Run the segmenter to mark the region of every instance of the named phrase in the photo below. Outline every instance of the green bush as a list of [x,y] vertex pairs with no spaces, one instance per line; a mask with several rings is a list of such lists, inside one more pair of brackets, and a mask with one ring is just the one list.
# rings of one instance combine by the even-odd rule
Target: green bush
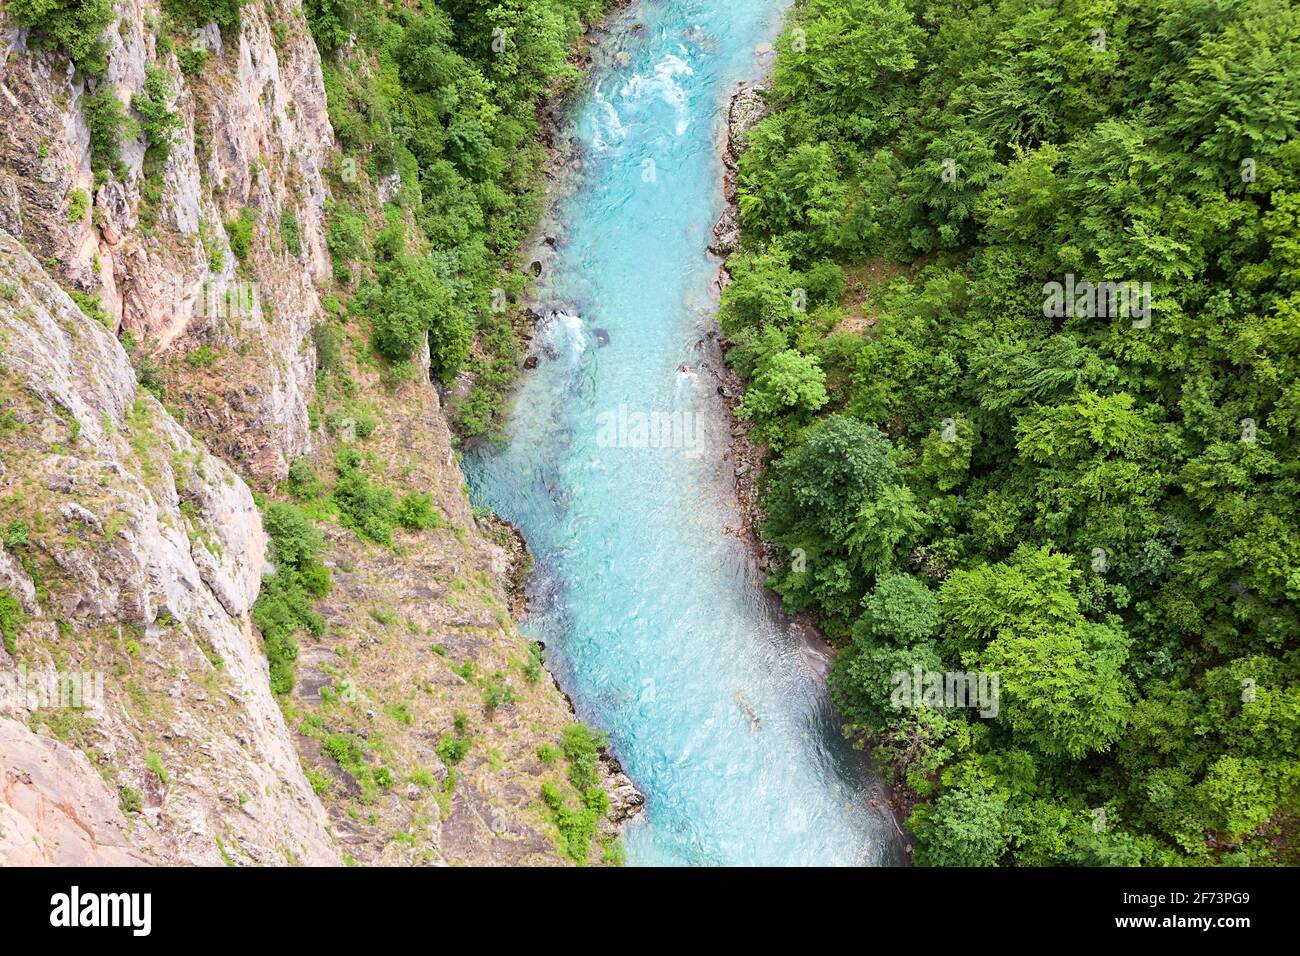
[[144,759],[146,766],[165,786],[170,784],[170,778],[167,772],[160,756],[154,753],[146,753]]
[[271,558],[275,565],[275,572],[263,579],[261,592],[253,609],[252,618],[262,635],[270,669],[272,691],[279,695],[287,694],[294,687],[294,665],[298,655],[297,635],[303,632],[318,636],[324,632],[324,619],[312,608],[312,598],[323,596],[328,590],[330,582],[328,570],[318,558],[324,542],[307,515],[294,505],[278,502],[267,504],[263,523],[271,542]]
[[106,69],[105,49],[101,37],[114,18],[114,7],[111,0],[8,0],[6,7],[16,23],[33,31],[29,43],[34,47],[46,47],[63,51],[80,71],[93,78],[101,77]]
[[88,317],[98,322],[105,327],[112,329],[115,323],[112,318],[103,307],[102,299],[98,294],[90,295],[75,289],[69,289],[68,294],[80,310]]
[[31,528],[26,520],[19,518],[15,518],[8,525],[4,532],[3,538],[4,546],[12,550],[26,545],[29,540]]
[[321,322],[313,326],[312,333],[312,339],[316,349],[318,371],[327,373],[343,368],[344,356],[340,333],[336,326],[328,322]]
[[340,511],[342,523],[362,537],[382,544],[391,545],[393,531],[397,524],[395,497],[391,490],[371,483],[359,470],[350,469],[339,478],[332,493],[332,499]]
[[306,457],[301,457],[293,461],[288,470],[287,484],[290,492],[295,496],[301,499],[313,499],[319,497],[325,485],[317,475],[310,462]]
[[331,201],[327,208],[327,245],[334,259],[336,269],[357,258],[361,255],[365,247],[366,219],[352,207],[346,204]]
[[195,26],[200,26],[210,23],[215,23],[224,30],[238,26],[241,20],[241,9],[245,0],[164,0],[163,5],[164,10],[180,21]]
[[69,198],[69,203],[67,211],[67,218],[69,222],[80,222],[85,219],[90,206],[90,197],[85,191],[80,189],[71,191]]
[[184,76],[194,76],[202,73],[210,54],[206,46],[197,40],[180,48],[176,51],[180,70]]
[[541,794],[542,800],[551,811],[558,833],[557,844],[561,852],[582,867],[587,864],[591,841],[597,832],[601,818],[609,811],[608,795],[597,786],[584,791],[582,805],[576,809],[570,806],[557,786],[549,780],[542,785]]
[[139,790],[126,786],[119,787],[119,804],[120,808],[124,814],[134,814],[139,813],[142,808],[142,796]]
[[594,732],[584,724],[575,723],[568,726],[562,734],[562,748],[569,765],[569,777],[575,788],[584,791],[599,785],[599,749],[607,745],[607,736]]
[[180,116],[171,109],[173,96],[168,75],[164,70],[151,64],[146,66],[142,92],[133,96],[131,104],[133,110],[141,116],[140,129],[145,138],[150,156],[160,167],[166,164],[176,134],[184,126]]
[[6,651],[12,656],[16,653],[17,641],[20,632],[27,622],[27,618],[18,599],[9,590],[0,590],[0,638]]
[[371,302],[370,309],[374,316],[373,335],[376,350],[391,362],[406,361],[427,342],[430,350],[430,366],[435,377],[447,384],[453,380],[469,355],[470,328],[464,317],[454,305],[448,287],[438,276],[429,260],[414,260],[407,258],[386,269],[378,294]]
[[360,3],[356,0],[305,0],[303,6],[313,37],[322,56],[327,56],[340,48],[349,38]]
[[287,250],[295,257],[300,257],[302,250],[300,221],[292,209],[283,211],[280,222],[280,230],[281,238]]
[[328,755],[366,791],[373,791],[373,775],[367,772],[367,747],[364,741],[355,734],[340,732],[328,734],[321,743],[323,751]]
[[205,343],[194,348],[186,357],[187,364],[193,369],[204,369],[213,367],[219,359],[219,353],[211,346]]
[[472,738],[467,735],[459,733],[444,733],[436,746],[436,751],[445,764],[450,767],[460,762],[468,753],[472,745]]
[[104,84],[94,93],[83,97],[82,111],[90,132],[90,154],[92,170],[98,175],[121,175],[121,140],[131,125],[122,104],[111,85]]
[[225,226],[229,243],[231,250],[241,262],[247,260],[250,253],[254,235],[255,219],[252,209],[244,208],[236,218],[227,222]]
[[434,510],[431,495],[411,492],[401,498],[396,507],[396,522],[405,529],[413,531],[430,530],[439,527],[441,522],[439,514]]

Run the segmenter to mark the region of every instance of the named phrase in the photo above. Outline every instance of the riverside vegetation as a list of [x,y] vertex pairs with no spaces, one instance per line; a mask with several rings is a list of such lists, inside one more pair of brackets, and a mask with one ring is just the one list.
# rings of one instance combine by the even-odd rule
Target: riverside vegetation
[[[763,534],[789,557],[770,581],[789,609],[814,612],[839,649],[830,684],[849,731],[892,776],[916,840],[915,859],[925,865],[1296,864],[1300,805],[1300,392],[1300,141],[1300,11],[1284,0],[997,0],[802,0],[779,43],[768,117],[750,133],[738,180],[744,251],[731,259],[720,319],[748,388],[739,412],[772,448]],[[898,701],[890,677],[919,665],[929,672],[989,672],[1001,676],[997,717]],[[1051,309],[1048,283],[1151,283],[1150,319],[1101,308]]]

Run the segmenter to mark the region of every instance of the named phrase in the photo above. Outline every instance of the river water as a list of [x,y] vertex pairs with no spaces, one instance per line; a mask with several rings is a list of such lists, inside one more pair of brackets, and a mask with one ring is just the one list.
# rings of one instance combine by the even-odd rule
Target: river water
[[762,73],[786,0],[663,0],[635,4],[613,17],[588,88],[564,134],[578,139],[582,166],[545,228],[559,240],[537,288],[539,367],[527,374],[514,402],[505,445],[467,453],[464,463],[474,500],[520,526],[537,561],[524,630],[547,644],[548,662],[585,721],[611,735],[613,750],[647,799],[647,812],[624,831],[628,862],[635,865],[854,865],[890,863],[894,857],[893,824],[868,803],[880,793],[840,734],[822,680],[825,661],[773,608],[747,544],[728,531],[741,525],[726,451],[729,429],[706,342],[714,310],[717,261],[706,254],[712,225],[722,210],[720,143],[729,93],[736,83]]

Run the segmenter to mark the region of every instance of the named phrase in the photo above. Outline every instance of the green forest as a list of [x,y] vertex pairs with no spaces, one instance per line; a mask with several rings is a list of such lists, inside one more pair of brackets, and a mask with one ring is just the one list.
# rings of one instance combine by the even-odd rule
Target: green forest
[[[750,135],[738,177],[745,252],[732,260],[720,318],[748,387],[740,412],[775,452],[766,480],[766,535],[788,559],[770,581],[790,610],[812,612],[838,648],[831,689],[853,739],[871,752],[909,811],[917,862],[924,865],[1295,865],[1300,814],[1300,444],[1300,142],[1300,10],[1285,0],[804,0],[790,14],[768,95],[773,111]],[[915,671],[997,675],[997,716],[899,698],[896,676]]]
[[[545,193],[541,172],[545,155],[537,109],[544,95],[560,102],[579,85],[583,72],[567,60],[585,26],[604,9],[605,0],[509,0],[496,4],[459,0],[403,6],[368,0],[305,0],[305,13],[321,56],[331,121],[343,159],[334,181],[329,241],[337,279],[356,294],[350,310],[373,325],[375,350],[401,373],[427,336],[435,380],[448,386],[463,369],[472,373],[472,389],[454,409],[456,430],[467,438],[489,431],[498,419],[523,355],[513,309],[502,305],[522,292],[526,277],[511,268],[518,247],[539,216]],[[379,215],[373,208],[373,185],[391,176],[401,184]]]

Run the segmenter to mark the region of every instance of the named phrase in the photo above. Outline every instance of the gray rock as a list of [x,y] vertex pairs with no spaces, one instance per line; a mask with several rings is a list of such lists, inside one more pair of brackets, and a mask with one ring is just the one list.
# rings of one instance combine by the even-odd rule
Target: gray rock
[[[171,698],[164,735],[147,744],[119,682],[108,682],[95,732],[115,753],[124,778],[143,768],[146,745],[173,771],[158,823],[159,862],[221,864],[213,833],[223,833],[252,862],[283,864],[287,847],[303,863],[334,863],[337,858],[323,809],[307,782],[280,708],[270,692],[266,659],[247,618],[258,593],[267,541],[251,493],[242,480],[204,448],[138,383],[122,345],[100,323],[84,315],[37,261],[8,233],[0,229],[0,282],[16,284],[16,295],[0,297],[0,377],[27,396],[38,434],[52,426],[68,450],[61,455],[33,454],[17,432],[0,438],[0,458],[23,463],[0,483],[0,497],[15,493],[17,477],[37,488],[77,489],[77,501],[34,499],[29,504],[66,525],[71,533],[42,535],[39,544],[54,566],[46,577],[53,604],[40,615],[87,628],[135,626],[146,669],[186,674],[209,668],[208,653],[220,654],[224,686],[238,689],[219,710],[187,693],[188,679],[173,681],[162,692]],[[98,791],[71,769],[68,781],[31,775],[30,797],[0,807],[0,830],[12,830],[19,844],[0,842],[0,864],[46,851],[59,858],[60,829],[45,831],[51,807],[66,805],[64,785],[110,808],[117,800],[86,763]],[[12,589],[31,613],[37,611],[35,590],[21,567],[0,547],[0,585]],[[47,657],[54,625],[47,620],[30,622],[21,638],[28,665]],[[259,795],[249,806],[233,813],[222,798],[236,792]],[[151,831],[139,826],[127,838],[141,851],[152,845]],[[93,835],[74,852],[94,862],[100,839]],[[35,760],[42,745],[10,736]],[[74,438],[68,422],[80,423]],[[134,859],[124,848],[119,861]]]

